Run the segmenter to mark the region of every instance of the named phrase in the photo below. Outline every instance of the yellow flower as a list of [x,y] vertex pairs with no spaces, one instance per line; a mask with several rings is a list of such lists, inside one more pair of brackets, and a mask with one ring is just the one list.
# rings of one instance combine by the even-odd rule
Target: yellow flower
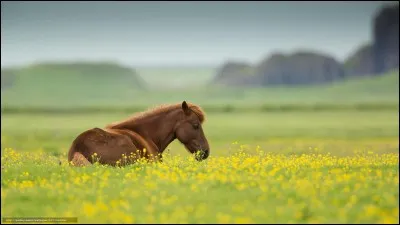
[[252,219],[251,218],[243,217],[237,217],[236,219],[235,217],[234,223],[237,224],[248,224],[253,223]]
[[87,202],[83,203],[83,211],[86,216],[90,217],[95,215],[97,211],[95,207],[90,203],[85,203]]
[[216,217],[218,225],[219,224],[229,224],[231,220],[231,216],[227,214],[221,213],[217,213]]

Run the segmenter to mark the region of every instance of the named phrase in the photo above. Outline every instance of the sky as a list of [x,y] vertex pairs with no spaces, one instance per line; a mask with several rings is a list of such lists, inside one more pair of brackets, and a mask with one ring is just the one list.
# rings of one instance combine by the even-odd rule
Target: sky
[[220,65],[228,60],[241,61],[256,64],[273,53],[280,52],[287,54],[300,50],[310,50],[328,54],[340,61],[344,60],[361,45],[371,41],[373,17],[383,4],[389,3],[382,1],[305,2],[271,1],[216,2],[212,1],[196,2],[154,2],[123,1],[105,2],[9,2],[1,1],[1,67],[17,66],[46,61],[111,61],[130,66],[191,65]]

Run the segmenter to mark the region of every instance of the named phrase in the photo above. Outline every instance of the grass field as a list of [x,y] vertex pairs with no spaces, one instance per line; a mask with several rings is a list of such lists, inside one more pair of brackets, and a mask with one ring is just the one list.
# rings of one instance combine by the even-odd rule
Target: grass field
[[[98,85],[89,85],[87,77],[75,76],[63,78],[46,74],[41,78],[25,77],[18,85],[2,90],[1,146],[2,182],[1,187],[2,217],[77,217],[80,223],[173,223],[399,223],[399,217],[399,97],[399,76],[398,71],[382,76],[360,78],[321,86],[284,88],[224,88],[213,86],[200,87],[192,84],[203,84],[209,78],[210,70],[206,68],[201,70],[166,68],[156,69],[143,68],[138,71],[153,85],[151,89],[137,91],[110,79],[97,79]],[[199,104],[206,110],[207,119],[203,127],[211,148],[211,156],[205,161],[197,163],[178,141],[173,141],[166,151],[163,164],[138,164],[120,168],[113,168],[96,165],[84,168],[74,168],[67,165],[66,156],[71,143],[80,132],[95,127],[103,127],[107,124],[123,119],[136,111],[162,103],[175,103],[183,100]],[[169,77],[171,84],[176,84],[179,89],[166,89],[165,77]],[[194,74],[180,83],[175,81],[188,73]],[[68,80],[82,83],[76,86],[68,85]]]
[[399,223],[399,205],[398,110],[366,111],[340,111],[306,112],[293,111],[285,112],[209,113],[204,128],[211,146],[211,157],[205,161],[198,164],[186,151],[178,141],[173,142],[166,153],[165,163],[152,165],[139,164],[121,168],[98,166],[83,168],[72,168],[66,164],[66,153],[72,140],[79,132],[92,127],[101,127],[106,124],[127,117],[128,113],[98,114],[62,114],[52,115],[8,114],[2,115],[1,136],[2,158],[2,217],[78,217],[78,222],[165,223],[314,223]]
[[[204,126],[205,133],[212,147],[212,153],[217,156],[226,153],[225,149],[229,147],[232,142],[238,141],[252,147],[259,145],[269,151],[284,151],[287,146],[296,146],[295,142],[304,142],[310,144],[315,141],[321,143],[337,143],[341,141],[375,143],[379,142],[386,143],[390,140],[397,140],[399,134],[398,129],[399,119],[397,111],[387,110],[389,111],[342,111],[320,112],[298,112],[242,113],[209,113]],[[63,114],[51,115],[30,114],[3,115],[1,128],[2,134],[1,144],[2,150],[6,147],[12,148],[18,151],[32,151],[41,150],[56,154],[66,152],[74,138],[82,131],[95,127],[103,127],[109,123],[123,119],[131,115],[126,113],[116,113],[112,114],[77,114],[67,115]],[[174,149],[171,154],[179,153],[186,154],[184,148],[177,142],[173,142],[170,147]],[[269,145],[275,145],[279,143],[288,144],[281,148],[277,146],[270,149]],[[333,154],[344,150],[340,149],[328,149]]]

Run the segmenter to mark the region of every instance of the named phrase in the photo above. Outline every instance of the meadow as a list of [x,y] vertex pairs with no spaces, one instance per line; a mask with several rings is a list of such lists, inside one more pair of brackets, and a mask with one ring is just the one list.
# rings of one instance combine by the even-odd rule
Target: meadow
[[[68,87],[64,90],[50,95],[35,89],[19,86],[20,92],[9,89],[2,93],[1,144],[1,211],[3,219],[7,217],[75,217],[81,223],[313,223],[399,223],[399,157],[398,72],[387,76],[380,76],[324,86],[301,88],[242,89],[228,88],[193,88],[189,90],[146,90],[135,92],[130,91],[110,94],[106,92],[98,95],[79,95],[85,89],[66,95],[72,88]],[[82,131],[123,119],[135,112],[160,103],[175,103],[185,100],[198,104],[204,108],[207,115],[204,130],[211,146],[211,156],[206,160],[198,163],[178,141],[173,141],[164,154],[164,162],[160,164],[139,163],[124,167],[111,167],[96,165],[80,168],[70,167],[65,159],[72,140]],[[158,72],[151,79],[157,80]]]
[[66,155],[70,143],[79,132],[95,126],[101,127],[106,124],[127,117],[128,113],[70,114],[2,114],[2,217],[78,217],[78,222],[87,223],[152,223],[315,223],[398,223],[399,203],[398,112],[394,110],[360,111],[336,111],[308,112],[295,111],[285,112],[209,113],[203,128],[211,146],[211,157],[203,162],[197,162],[178,141],[173,142],[165,153],[164,164],[139,164],[118,168],[96,165],[84,168],[73,168],[66,163]]

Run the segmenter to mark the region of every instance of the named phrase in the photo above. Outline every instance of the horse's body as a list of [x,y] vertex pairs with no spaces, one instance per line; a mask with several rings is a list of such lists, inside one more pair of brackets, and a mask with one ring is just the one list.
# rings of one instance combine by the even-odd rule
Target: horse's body
[[74,140],[70,148],[68,156],[68,161],[77,166],[90,164],[96,162],[101,164],[116,165],[121,165],[133,163],[140,158],[144,158],[153,161],[161,161],[163,152],[171,142],[177,139],[192,153],[200,152],[195,158],[200,161],[207,158],[210,151],[208,142],[203,132],[201,125],[204,121],[205,117],[204,113],[200,107],[196,105],[189,105],[184,101],[184,103],[164,106],[151,110],[135,116],[124,121],[111,124],[102,129],[97,127],[83,132]]

